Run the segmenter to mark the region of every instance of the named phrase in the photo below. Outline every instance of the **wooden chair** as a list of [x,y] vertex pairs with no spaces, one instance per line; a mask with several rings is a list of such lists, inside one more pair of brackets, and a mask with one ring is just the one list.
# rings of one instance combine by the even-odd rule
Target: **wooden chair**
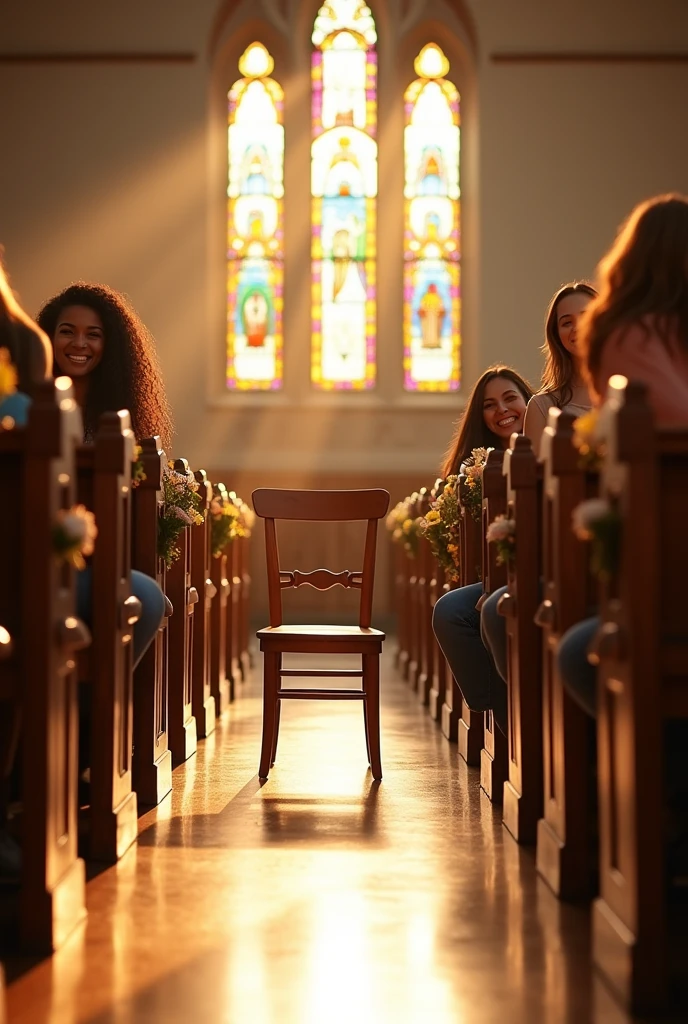
[[140,601],[131,593],[131,471],[135,440],[127,410],[101,415],[94,445],[82,445],[77,448],[77,483],[79,500],[94,512],[99,532],[91,562],[92,574],[92,624],[93,642],[86,661],[88,667],[82,676],[91,684],[91,737],[90,764],[91,786],[89,821],[89,855],[93,860],[111,863],[117,861],[135,840],[137,833],[137,798],[132,785],[133,712],[132,644],[133,627],[141,612]]
[[554,892],[563,899],[574,900],[590,898],[594,881],[590,855],[589,767],[593,754],[589,718],[564,690],[557,666],[556,653],[560,638],[568,629],[591,613],[588,606],[590,589],[587,552],[572,532],[572,512],[580,502],[592,496],[597,485],[596,474],[588,474],[579,467],[579,454],[573,444],[574,415],[555,408],[550,410],[548,423],[540,444],[540,461],[543,466],[543,522],[542,545],[543,595],[535,619],[542,632],[544,815],[537,825],[537,868]]
[[[460,534],[460,586],[464,587],[480,581],[482,577],[482,554],[481,519],[475,519],[466,503],[468,492],[466,477],[461,475],[458,482],[461,507]],[[462,697],[457,725],[457,738],[460,756],[470,765],[480,766],[484,732],[484,714],[472,711]]]
[[[153,642],[144,655],[134,674],[134,736],[133,785],[142,806],[156,806],[172,789],[172,756],[169,748],[168,725],[168,615],[166,615]],[[132,566],[156,580],[164,593],[166,584],[165,564],[157,552],[158,522],[163,503],[162,476],[166,463],[166,455],[162,447],[158,436],[140,440],[145,478],[133,491],[132,516]],[[168,600],[168,613],[173,608]]]
[[[199,600],[198,590],[192,585],[191,570],[191,526],[186,526],[179,536],[178,543],[180,556],[166,573],[166,592],[174,608],[169,627],[169,740],[174,768],[185,761],[197,750],[197,725],[193,710],[192,678],[193,635],[195,608]],[[189,469],[186,459],[177,459],[173,467],[181,473],[188,473]]]
[[507,577],[508,590],[500,599],[498,611],[506,617],[508,644],[508,683],[509,773],[504,787],[503,806],[504,824],[519,843],[535,844],[538,821],[542,815],[543,792],[542,769],[542,723],[541,638],[534,617],[539,604],[541,537],[541,469],[534,455],[530,439],[523,435],[513,435],[509,449],[504,453],[503,471],[507,479],[507,515],[516,522],[516,544],[514,557],[509,561]]
[[207,737],[215,729],[216,717],[215,699],[211,691],[210,678],[210,661],[212,604],[217,590],[211,578],[211,528],[208,515],[212,492],[212,487],[204,470],[198,470],[195,475],[202,501],[203,523],[191,528],[191,581],[200,598],[194,614],[192,650],[192,709],[199,738]]
[[[265,527],[270,625],[257,633],[264,656],[264,703],[262,742],[259,777],[265,780],[275,759],[278,738],[280,701],[286,699],[362,700],[366,741],[373,779],[381,779],[379,700],[379,660],[385,634],[371,627],[372,605],[378,520],[386,516],[390,495],[384,490],[318,491],[259,489],[252,494],[256,514],[265,520]],[[368,521],[362,570],[337,573],[322,568],[307,573],[280,570],[275,519],[325,522]],[[358,626],[287,626],[282,623],[281,590],[306,584],[323,591],[338,585],[361,590]],[[291,670],[282,668],[282,653],[360,655],[363,663],[360,670]],[[282,678],[362,678],[362,689],[283,688]]]
[[685,596],[688,573],[688,546],[685,542],[686,510],[688,506],[688,430],[656,429],[644,386],[617,375],[610,379],[600,430],[606,450],[601,472],[600,496],[608,499],[621,518],[619,562],[601,593],[601,626],[591,649],[598,659],[598,777],[600,841],[600,896],[593,906],[593,957],[597,966],[626,1004],[636,1013],[655,1013],[667,1000],[671,981],[668,906],[663,843],[664,783],[664,723],[671,718],[688,718],[688,625]]
[[[503,474],[504,451],[495,449],[488,454],[483,473],[482,488],[482,564],[483,594],[488,596],[507,584],[506,566],[498,564],[495,546],[487,543],[487,527],[497,516],[505,514],[507,505],[506,480]],[[483,748],[480,753],[481,787],[493,803],[502,803],[504,786],[508,773],[508,751],[507,740],[503,733],[496,727],[492,710],[484,713],[484,731]]]
[[0,777],[13,764],[21,734],[22,766],[22,862],[19,901],[19,943],[25,952],[47,955],[60,947],[85,916],[85,867],[77,852],[77,773],[78,719],[76,653],[90,642],[89,632],[75,614],[74,570],[55,559],[52,538],[56,514],[75,504],[75,446],[82,436],[81,418],[67,377],[36,386],[26,428],[0,429],[0,468],[6,500],[0,503],[0,533],[3,543],[3,569],[0,579],[0,721],[9,731],[0,735]]
[[[227,636],[230,625],[229,619],[230,607],[230,583],[229,578],[231,557],[230,550],[233,542],[230,541],[220,555],[211,559],[210,578],[216,590],[216,594],[211,607],[210,686],[210,690],[215,702],[215,709],[218,716],[224,714],[233,698],[231,672],[227,672]],[[227,499],[227,492],[223,483],[214,484],[213,492],[216,496]]]

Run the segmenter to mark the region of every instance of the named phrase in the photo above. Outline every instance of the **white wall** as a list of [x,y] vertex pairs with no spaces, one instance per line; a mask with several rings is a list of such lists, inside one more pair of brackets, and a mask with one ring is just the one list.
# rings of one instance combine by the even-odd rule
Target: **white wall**
[[[13,283],[29,311],[74,278],[100,279],[128,293],[157,338],[177,420],[177,452],[211,468],[231,470],[254,466],[291,471],[418,472],[421,481],[431,477],[445,447],[459,401],[397,399],[393,380],[399,336],[381,339],[388,380],[377,398],[315,399],[303,387],[274,402],[210,401],[222,374],[222,316],[216,284],[222,273],[210,220],[219,207],[212,200],[210,38],[214,34],[220,51],[254,29],[258,15],[280,20],[278,2],[246,0],[222,33],[216,0],[125,0],[110,4],[73,0],[4,0],[1,52],[190,52],[195,61],[180,64],[0,63],[0,92],[4,99],[0,234]],[[507,51],[688,51],[688,4],[683,0],[582,0],[574,7],[549,0],[471,0],[478,54],[464,53],[465,168],[466,387],[487,363],[502,358],[537,379],[544,310],[553,289],[569,278],[591,275],[619,222],[635,202],[663,190],[688,190],[688,64],[496,64],[491,55]],[[391,90],[400,56],[384,48],[384,25],[404,19],[415,45],[420,10],[433,17],[440,31],[453,27],[461,51],[461,25],[451,4],[436,0],[402,6],[392,0],[379,16],[381,89]],[[308,36],[296,29],[282,56],[282,80],[299,98],[293,124],[307,125],[307,90],[295,64]],[[390,245],[380,253],[388,283],[380,300],[396,310],[401,292],[398,250]],[[307,285],[292,262],[292,281],[301,281],[290,344],[306,350]],[[381,125],[381,140],[401,127],[400,103]],[[287,227],[308,218],[287,201]],[[382,197],[389,226],[393,188]],[[293,138],[307,162],[306,137]],[[312,3],[298,25],[305,26],[318,5]]]

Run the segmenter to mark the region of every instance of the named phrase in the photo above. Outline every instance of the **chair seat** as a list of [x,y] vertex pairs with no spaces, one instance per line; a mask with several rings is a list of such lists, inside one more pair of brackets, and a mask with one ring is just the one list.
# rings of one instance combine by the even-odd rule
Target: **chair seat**
[[358,644],[367,642],[378,643],[385,639],[385,633],[373,628],[364,629],[358,626],[336,625],[282,625],[278,627],[266,627],[260,630],[256,634],[259,640],[291,640],[306,639],[312,642],[320,640],[324,642],[333,640]]

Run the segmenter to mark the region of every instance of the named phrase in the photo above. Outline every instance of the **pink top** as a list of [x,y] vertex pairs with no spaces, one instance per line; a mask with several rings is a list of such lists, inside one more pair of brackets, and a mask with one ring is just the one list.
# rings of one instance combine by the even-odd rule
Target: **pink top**
[[606,383],[613,374],[622,374],[630,380],[642,381],[649,387],[648,395],[658,426],[688,427],[688,352],[675,339],[667,347],[650,327],[649,335],[638,324],[625,328],[621,328],[612,334],[602,349],[600,367],[596,381],[597,389],[603,397],[606,387]]

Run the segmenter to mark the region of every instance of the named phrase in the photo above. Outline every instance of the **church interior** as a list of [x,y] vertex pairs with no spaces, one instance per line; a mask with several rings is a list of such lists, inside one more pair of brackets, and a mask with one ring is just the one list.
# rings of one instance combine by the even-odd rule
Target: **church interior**
[[688,625],[684,593],[688,548],[681,540],[688,493],[688,0],[520,0],[119,0],[2,0],[0,44],[4,139],[0,185],[0,825],[0,1024],[497,1024],[603,1024],[688,1020]]

